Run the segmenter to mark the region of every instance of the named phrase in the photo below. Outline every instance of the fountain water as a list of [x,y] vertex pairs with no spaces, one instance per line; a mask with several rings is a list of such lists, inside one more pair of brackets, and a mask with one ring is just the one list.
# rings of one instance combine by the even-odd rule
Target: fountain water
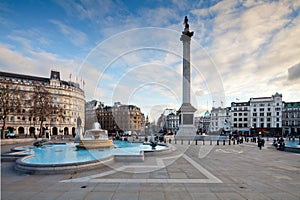
[[93,125],[93,129],[87,130],[86,130],[84,135],[82,139],[79,140],[79,144],[76,147],[80,149],[92,149],[105,148],[109,148],[114,146],[112,139],[108,138],[108,135],[107,130],[101,129],[100,123],[96,122]]

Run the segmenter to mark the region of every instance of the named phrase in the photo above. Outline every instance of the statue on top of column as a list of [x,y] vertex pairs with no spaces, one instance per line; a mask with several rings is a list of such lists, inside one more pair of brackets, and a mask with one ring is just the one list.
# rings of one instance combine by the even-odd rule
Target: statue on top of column
[[186,16],[185,16],[183,25],[184,23],[185,26],[184,31],[182,33],[190,37],[192,37],[194,32],[190,32],[189,30],[188,17]]

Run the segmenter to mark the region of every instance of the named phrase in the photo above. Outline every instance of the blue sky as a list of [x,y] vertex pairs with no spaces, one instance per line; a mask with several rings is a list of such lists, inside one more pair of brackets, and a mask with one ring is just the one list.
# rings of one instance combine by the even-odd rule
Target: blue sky
[[153,119],[165,108],[179,108],[181,103],[182,45],[179,39],[183,26],[183,19],[186,14],[189,18],[190,29],[195,32],[191,45],[192,83],[192,104],[199,109],[197,114],[201,114],[212,106],[229,106],[233,100],[248,101],[250,97],[270,96],[276,92],[282,93],[284,101],[300,101],[300,42],[298,38],[300,34],[300,0],[261,1],[255,0],[209,1],[205,0],[195,1],[169,0],[147,1],[132,0],[124,1],[87,0],[69,1],[51,1],[43,0],[6,1],[0,0],[0,70],[25,74],[49,77],[50,70],[59,70],[64,80],[71,80],[81,84],[85,82],[84,88],[87,100],[98,99],[109,105],[118,100],[125,104],[135,104]]

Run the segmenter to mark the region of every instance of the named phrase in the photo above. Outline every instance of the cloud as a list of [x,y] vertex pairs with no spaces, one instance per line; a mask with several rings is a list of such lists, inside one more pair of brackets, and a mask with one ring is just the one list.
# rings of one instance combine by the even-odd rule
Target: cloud
[[79,62],[72,60],[64,59],[55,54],[43,51],[36,51],[31,49],[29,45],[27,50],[23,53],[22,52],[13,50],[15,46],[0,44],[0,55],[1,65],[0,70],[4,71],[8,71],[14,73],[18,73],[32,75],[37,76],[48,77],[52,69],[57,70],[61,72],[61,77],[66,81],[68,76],[75,66],[79,66]]
[[289,68],[288,69],[288,79],[291,80],[295,80],[300,78],[300,63],[297,64]]
[[74,45],[78,46],[82,46],[86,44],[88,40],[86,34],[83,32],[66,25],[63,23],[59,21],[55,20],[48,20],[52,23],[58,26],[60,30]]

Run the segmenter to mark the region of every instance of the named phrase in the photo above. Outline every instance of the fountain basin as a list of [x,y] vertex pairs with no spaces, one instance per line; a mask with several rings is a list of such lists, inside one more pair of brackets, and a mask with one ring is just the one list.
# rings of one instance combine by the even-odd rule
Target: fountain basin
[[93,125],[93,129],[86,130],[86,131],[83,137],[79,140],[79,144],[76,147],[79,149],[97,149],[110,148],[114,146],[112,139],[108,138],[108,134],[107,130],[101,128],[100,124],[97,122],[96,121]]
[[300,153],[300,148],[299,141],[286,141],[285,150],[286,151],[296,153]]
[[172,151],[171,147],[164,145],[158,145],[155,150],[149,145],[145,145],[142,143],[135,143],[115,141],[114,144],[115,148],[95,149],[78,149],[74,143],[71,144],[47,145],[43,148],[29,147],[19,147],[14,149],[19,151],[19,156],[23,155],[23,157],[17,159],[15,167],[17,171],[34,174],[52,174],[73,172],[102,167],[108,165],[112,162],[143,162],[145,158],[145,155],[150,156],[165,153]]
[[97,149],[106,148],[110,148],[114,146],[113,143],[112,139],[104,140],[90,140],[84,139],[86,140],[80,140],[79,144],[76,147],[80,149]]

